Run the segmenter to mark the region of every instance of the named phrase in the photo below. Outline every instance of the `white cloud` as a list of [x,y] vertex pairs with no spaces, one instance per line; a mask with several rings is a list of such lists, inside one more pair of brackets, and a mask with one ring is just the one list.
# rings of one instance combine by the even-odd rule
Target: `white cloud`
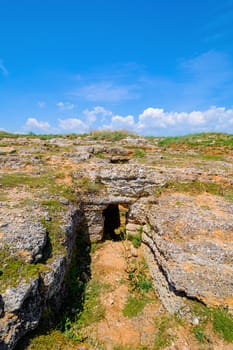
[[127,116],[121,116],[117,115],[112,117],[112,128],[115,129],[119,129],[130,128],[130,129],[134,128],[135,125],[134,116],[131,115]]
[[[88,132],[92,129],[102,129],[116,130],[125,129],[145,135],[166,136],[179,135],[191,133],[211,131],[233,133],[233,109],[228,109],[224,107],[219,107],[213,106],[205,110],[194,110],[190,112],[170,112],[160,108],[148,107],[138,116],[128,115],[124,116],[115,114],[101,106],[97,106],[92,109],[83,111],[83,116],[79,118],[58,119],[56,128],[52,127],[47,121],[41,121],[35,118],[28,118],[22,130],[27,132],[60,133],[68,133],[72,132],[79,133],[83,133]],[[86,120],[82,119],[86,116]]]
[[44,121],[40,121],[35,118],[28,118],[23,128],[24,131],[39,131],[48,132],[52,132],[52,128],[48,122]]
[[64,130],[67,132],[71,132],[84,133],[88,131],[89,129],[88,125],[86,124],[81,120],[77,118],[69,118],[67,119],[60,119],[58,120],[59,124],[59,128],[61,128],[64,132]]
[[150,125],[150,127],[162,128],[166,128],[166,127],[175,125],[175,115],[174,115],[167,113],[162,109],[149,107],[150,108],[145,109],[142,114],[139,115],[138,129],[143,129]]
[[3,60],[0,59],[0,73],[1,71],[3,75],[6,76],[9,74],[9,73],[5,65],[4,64]]
[[69,111],[74,109],[75,105],[69,102],[63,102],[61,101],[56,104],[56,105],[59,109],[61,111]]
[[128,116],[124,116],[114,115],[116,116],[112,116],[110,123],[107,125],[103,125],[102,129],[119,130],[123,129],[130,130],[134,130],[136,125],[135,122],[134,116],[130,115]]
[[205,122],[205,113],[204,113],[200,111],[194,111],[188,114],[187,115],[187,120],[190,125],[195,125],[193,126],[198,125],[196,126],[200,125],[203,125]]
[[170,135],[206,131],[214,131],[233,132],[232,128],[233,122],[233,109],[227,109],[223,107],[218,107],[214,106],[204,111],[193,111],[189,113],[185,112],[167,112],[162,109],[154,108],[151,107],[144,110],[142,114],[139,115],[138,122],[135,129],[142,134],[161,135]]
[[71,94],[78,97],[82,97],[86,99],[87,101],[96,102],[118,102],[124,100],[128,100],[138,98],[139,95],[133,90],[135,90],[135,86],[131,85],[117,85],[111,82],[99,82],[101,83],[92,84],[82,87],[78,90]]
[[112,112],[108,110],[103,107],[99,106],[97,106],[92,109],[93,110],[85,109],[83,112],[83,113],[86,118],[88,123],[92,123],[96,121],[98,116],[101,117],[101,121],[103,122],[107,116],[112,116]]

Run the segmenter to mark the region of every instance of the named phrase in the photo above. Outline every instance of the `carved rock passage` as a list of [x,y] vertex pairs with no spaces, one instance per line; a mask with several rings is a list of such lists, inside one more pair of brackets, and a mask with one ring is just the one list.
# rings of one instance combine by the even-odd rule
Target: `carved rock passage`
[[[126,228],[128,233],[137,234],[139,229],[143,225],[143,241],[145,245],[145,252],[154,282],[155,287],[165,307],[172,313],[179,310],[186,298],[196,299],[210,306],[225,305],[233,309],[233,269],[232,265],[233,257],[233,204],[218,196],[211,195],[206,193],[194,196],[177,193],[163,194],[158,200],[152,195],[143,196],[139,198],[129,197],[114,197],[111,192],[110,197],[102,198],[99,203],[87,203],[86,209],[90,224],[89,231],[94,240],[98,237],[102,240],[103,230],[103,211],[109,203],[127,202],[129,206]],[[119,193],[121,187],[117,185],[116,177],[112,176],[115,180],[115,193]],[[129,177],[126,182],[131,186]]]
[[[129,206],[140,197],[147,197],[153,192],[155,187],[164,180],[163,176],[157,176],[146,169],[138,169],[131,165],[115,165],[109,164],[109,168],[96,167],[94,171],[89,171],[88,175],[94,183],[98,179],[104,186],[104,192],[86,194],[81,199],[77,208],[70,206],[65,202],[60,226],[58,230],[59,238],[65,248],[65,252],[59,252],[46,262],[45,269],[38,273],[32,279],[25,277],[24,281],[18,282],[16,286],[9,287],[1,294],[2,300],[0,324],[1,349],[12,349],[20,338],[29,331],[37,327],[44,309],[53,299],[57,301],[63,297],[65,277],[67,273],[73,252],[76,235],[77,231],[86,236],[86,242],[102,241],[104,234],[104,211],[112,205],[116,206],[120,205]],[[48,224],[51,220],[48,213],[38,206],[33,211],[29,212],[28,208],[15,209],[6,212],[2,207],[2,216],[6,222],[3,226],[4,235],[1,243],[3,248],[6,243],[10,244],[12,256],[19,254],[26,264],[38,262],[42,259],[47,242],[52,239],[38,221],[38,217],[42,217]],[[17,223],[13,218],[19,221],[19,225],[13,226]],[[37,243],[42,236],[41,244]]]
[[[225,305],[233,309],[233,273],[232,269],[233,253],[233,205],[222,198],[205,193],[193,196],[179,193],[164,192],[158,199],[155,195],[155,191],[162,188],[170,179],[185,183],[202,179],[213,183],[220,179],[227,184],[232,181],[231,176],[233,170],[229,164],[229,171],[214,166],[212,172],[199,164],[195,167],[154,166],[140,163],[131,158],[127,164],[114,164],[109,162],[118,150],[107,146],[79,145],[84,140],[70,140],[56,139],[46,142],[35,140],[28,141],[23,138],[7,142],[14,145],[15,152],[1,156],[2,166],[0,176],[1,193],[0,216],[0,252],[7,252],[3,266],[3,271],[10,258],[17,257],[25,266],[40,265],[33,275],[22,275],[19,268],[19,276],[9,285],[6,278],[6,287],[1,284],[0,307],[0,348],[10,350],[28,332],[36,327],[47,304],[54,302],[57,306],[64,295],[64,283],[74,250],[77,233],[85,236],[87,242],[100,241],[104,238],[104,214],[107,207],[122,205],[128,208],[126,230],[127,234],[137,234],[143,227],[143,238],[145,253],[157,292],[164,306],[171,312],[178,311],[188,297],[197,299],[209,305]],[[1,183],[1,176],[10,169],[10,175],[20,172],[18,178],[22,180],[22,173],[37,180],[46,175],[45,171],[64,170],[64,174],[46,178],[43,186],[30,187],[24,183],[5,188]],[[54,193],[54,188],[49,188],[47,180],[53,185],[73,185],[72,181],[76,181],[77,196],[75,205],[62,196],[62,191],[58,194]],[[93,183],[102,185],[97,190],[86,193],[78,184],[78,179],[87,177]],[[55,222],[57,233],[55,239],[46,227]],[[94,158],[100,151],[109,155],[106,159]],[[55,248],[57,243],[61,244],[48,255],[49,245]],[[51,204],[56,206],[52,213],[48,209]],[[137,146],[144,142],[134,140]],[[154,152],[156,160],[160,156]],[[41,152],[41,158],[35,154]],[[28,159],[31,163],[28,171]],[[127,149],[126,156],[131,153]],[[151,150],[150,157],[154,156]]]
[[[91,241],[99,241],[103,238],[104,218],[103,211],[111,204],[120,204],[130,206],[140,198],[145,198],[146,202],[148,197],[151,197],[155,191],[155,189],[163,185],[167,177],[154,170],[146,166],[141,166],[141,168],[135,167],[135,165],[130,165],[120,164],[114,165],[110,164],[103,168],[102,166],[89,170],[85,173],[92,179],[93,182],[98,181],[104,186],[104,190],[101,190],[100,193],[89,194],[84,197],[82,201],[84,215],[89,237]],[[137,220],[133,220],[134,223]]]

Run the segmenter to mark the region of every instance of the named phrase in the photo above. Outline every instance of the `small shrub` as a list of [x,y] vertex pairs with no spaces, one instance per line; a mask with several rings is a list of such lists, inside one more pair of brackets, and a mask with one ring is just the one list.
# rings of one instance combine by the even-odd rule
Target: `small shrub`
[[147,273],[147,267],[146,262],[143,260],[137,264],[131,265],[133,266],[129,269],[128,276],[130,283],[130,288],[131,292],[135,292],[140,294],[142,295],[152,290],[152,282],[150,278]]
[[147,273],[147,266],[144,259],[138,262],[135,258],[132,263],[128,270],[128,277],[130,285],[129,288],[129,292],[128,296],[127,301],[123,309],[123,315],[129,317],[135,317],[139,315],[144,309],[145,305],[153,301],[152,295],[147,295],[148,292],[152,290],[152,283]]
[[134,153],[134,157],[137,159],[144,158],[146,155],[146,153],[144,149],[138,148],[136,149],[135,149]]
[[139,248],[141,244],[142,240],[142,229],[135,235],[130,235],[130,233],[127,237],[132,243],[135,248]]
[[75,332],[74,329],[75,328],[72,323],[72,322],[68,316],[65,321],[65,326],[64,335],[66,338],[71,339],[78,342],[83,342],[85,338],[85,337],[79,330]]

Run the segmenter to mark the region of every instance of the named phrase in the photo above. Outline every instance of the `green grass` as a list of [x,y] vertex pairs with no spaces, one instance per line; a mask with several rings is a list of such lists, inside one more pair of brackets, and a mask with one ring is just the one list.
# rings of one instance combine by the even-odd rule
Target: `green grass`
[[[105,315],[105,310],[100,300],[100,293],[101,289],[106,287],[101,285],[97,280],[91,280],[86,286],[85,292],[85,296],[82,302],[82,308],[80,307],[81,303],[78,307],[79,310],[76,315],[74,320],[72,320],[67,316],[65,320],[64,331],[64,335],[69,339],[74,340],[78,342],[82,342],[88,338],[89,338],[89,335],[83,333],[83,328],[90,326],[99,321],[103,319]],[[73,296],[77,298],[79,296],[75,295]]]
[[11,173],[7,174],[1,174],[0,177],[0,184],[5,187],[14,187],[19,186],[26,185],[32,188],[36,188],[44,186],[45,182],[45,179],[42,177],[34,177],[30,175],[26,175],[22,173]]
[[57,213],[60,212],[64,211],[64,205],[59,201],[55,199],[50,199],[46,200],[43,200],[41,203],[41,205],[45,207],[47,210],[51,211],[50,215],[51,214],[56,211]]
[[[25,263],[23,259],[11,255],[8,247],[6,246],[5,248],[0,250],[0,267],[2,272],[0,277],[1,285],[1,290],[17,285],[19,281],[23,280],[27,282],[31,278],[36,278],[38,275],[38,273],[49,268],[43,264],[31,264]],[[64,235],[60,227],[59,213],[58,206],[63,207],[60,203],[56,201],[46,201],[46,208],[52,213],[51,220],[47,221],[42,217],[40,221],[46,229],[49,234],[50,241],[52,245],[52,250],[51,254],[66,252],[64,246],[60,243],[61,239],[61,235]],[[36,203],[32,199],[26,198],[21,201],[20,204],[22,206],[32,206]],[[14,176],[12,180],[15,180]],[[47,207],[48,204],[51,207]],[[61,216],[61,209],[60,214]]]
[[160,191],[159,190],[157,196],[161,195],[161,193],[165,190],[171,190],[174,192],[181,192],[195,194],[199,194],[205,192],[215,195],[221,196],[225,199],[229,201],[233,201],[233,185],[229,185],[225,186],[215,183],[209,182],[201,182],[197,180],[190,182],[185,183],[176,181],[174,180],[169,180]]
[[81,314],[79,320],[79,324],[80,322],[82,326],[87,326],[97,322],[104,318],[105,312],[104,308],[100,301],[100,292],[102,287],[100,283],[98,281],[92,280],[91,280],[87,287],[85,295],[85,299],[82,313]]
[[134,235],[129,234],[127,237],[128,240],[130,240],[135,248],[139,248],[141,246],[142,240],[142,227],[141,227],[138,233]]
[[28,282],[32,279],[38,277],[39,272],[43,271],[49,268],[42,264],[31,264],[25,263],[22,259],[11,256],[10,252],[8,247],[4,247],[6,248],[0,250],[0,263],[1,261],[0,270],[0,293],[4,292],[7,288],[16,286],[22,281]]
[[207,337],[205,334],[205,330],[208,323],[212,323],[212,327],[214,332],[221,338],[230,343],[233,342],[233,315],[226,309],[220,307],[214,308],[209,308],[203,304],[198,302],[190,302],[190,309],[193,315],[198,316],[199,322],[198,326],[193,327],[193,331],[198,341],[201,342],[208,341]]
[[131,345],[115,345],[114,347],[113,345],[113,350],[134,350],[132,349],[137,350],[151,350],[151,348],[148,348],[148,347],[144,345],[140,345],[135,348],[135,346],[133,349]]
[[[66,139],[66,138],[70,139],[77,138],[79,135],[72,133],[67,135],[59,134],[36,134],[32,132],[30,132],[27,134],[15,134],[7,132],[1,131],[0,132],[0,139],[7,138],[15,139],[20,138],[34,139],[37,138],[43,140],[49,140],[55,138],[62,138]],[[87,134],[83,135],[86,136],[87,136]]]
[[102,242],[92,242],[91,245],[91,252],[89,253],[93,254],[99,249],[103,246]]
[[129,267],[128,277],[130,284],[130,291],[133,292],[139,293],[141,295],[147,293],[153,289],[152,286],[152,282],[150,277],[148,273],[148,268],[144,259],[140,260],[142,261],[138,261],[134,260],[134,262],[130,268]]
[[129,295],[123,309],[123,315],[130,318],[138,316],[143,310],[146,305],[147,304],[152,301],[151,300],[150,298],[142,297],[135,296]]
[[35,190],[41,190],[57,197],[62,197],[72,202],[76,202],[76,197],[74,189],[72,187],[61,184],[56,183],[56,179],[58,179],[62,176],[59,172],[58,174],[52,173],[48,173],[45,175],[36,176],[19,173],[10,173],[6,174],[0,174],[0,185],[5,189],[9,188],[26,186],[30,189]]
[[6,202],[8,198],[8,193],[5,191],[1,190],[0,195],[0,201],[2,202]]
[[2,267],[1,265],[0,284],[0,290],[1,292],[7,289],[7,288],[16,286],[19,282],[23,281],[28,282],[32,278],[36,278],[38,275],[38,268],[36,265],[32,264],[27,264],[20,260],[15,258],[9,257],[10,258],[4,260],[0,256]]
[[193,330],[193,332],[195,336],[195,337],[199,343],[203,343],[202,344],[207,342],[208,340],[208,338],[205,333],[203,327],[198,326],[194,326],[192,332]]
[[45,220],[42,216],[41,221],[41,223],[45,228],[48,234],[51,245],[51,251],[47,258],[52,257],[53,257],[57,254],[66,254],[65,247],[63,244],[65,233],[64,229],[61,228],[62,224],[61,217],[58,212],[54,212],[50,211],[52,212],[52,216],[50,220]]
[[145,158],[146,156],[146,152],[145,150],[140,148],[136,148],[134,151],[134,158],[138,159]]
[[120,130],[112,131],[104,130],[102,131],[92,131],[90,134],[91,138],[94,140],[101,140],[114,141],[118,141],[123,139],[129,136],[131,137],[135,137],[136,135],[127,131],[128,130]]
[[232,202],[233,202],[233,190],[232,192],[226,193],[224,195],[225,200]]
[[54,256],[57,254],[66,254],[65,247],[63,243],[65,235],[65,231],[62,226],[63,226],[63,217],[66,210],[66,206],[59,201],[59,200],[51,198],[52,199],[42,200],[40,204],[45,208],[48,213],[50,217],[50,220],[46,220],[43,216],[40,221],[45,228],[48,234],[51,246],[51,250],[49,258],[50,257]]
[[153,350],[160,350],[166,348],[166,347],[171,345],[173,338],[173,337],[169,331],[169,329],[173,328],[177,323],[178,322],[174,322],[174,318],[171,316],[166,315],[162,315],[156,318],[155,317],[155,322],[157,329],[157,331],[155,335],[155,339],[154,343]]
[[206,325],[211,318],[211,309],[209,308],[205,305],[200,302],[194,301],[189,301],[189,305],[192,315],[196,316],[198,317],[200,326],[206,326]]
[[233,315],[228,312],[228,310],[221,308],[215,308],[217,309],[213,309],[212,313],[213,325],[213,331],[226,341],[229,342],[233,342]]
[[129,268],[128,273],[128,278],[130,286],[129,287],[129,291],[126,303],[123,309],[123,315],[129,317],[135,317],[139,315],[147,304],[153,301],[150,294],[148,297],[148,292],[152,291],[152,282],[148,274],[148,269],[144,259],[138,262],[135,258]]
[[174,180],[170,180],[165,184],[164,188],[167,189],[172,189],[173,191],[184,192],[190,192],[195,194],[199,194],[205,192],[207,192],[216,195],[222,195],[223,191],[222,187],[219,185],[215,183],[207,183],[201,182],[197,180],[190,182],[184,183],[178,182]]
[[[225,161],[225,158],[223,156],[219,155],[215,155],[203,154],[199,154],[198,157],[200,159],[205,160],[209,161],[207,160],[214,161]],[[196,157],[195,155],[194,158]]]
[[74,192],[71,188],[61,184],[56,184],[56,179],[61,177],[61,174],[51,173],[46,173],[46,175],[35,176],[22,173],[6,173],[0,175],[0,185],[7,188],[15,187],[20,186],[27,186],[33,189],[40,189],[42,188],[47,191],[51,193],[62,195],[66,197],[74,199]]
[[218,146],[224,146],[230,149],[233,149],[233,135],[229,134],[217,133],[200,133],[196,134],[192,134],[183,136],[169,137],[164,138],[157,143],[161,147],[166,147],[182,145],[186,145],[190,147],[197,148],[195,147]]
[[[68,350],[72,349],[76,347],[77,349],[77,342],[72,340],[73,339],[68,338],[58,330],[54,329],[56,330],[50,330],[49,334],[38,335],[32,339],[31,340],[29,346],[26,348],[29,350]],[[16,347],[16,350],[20,350],[20,349]]]

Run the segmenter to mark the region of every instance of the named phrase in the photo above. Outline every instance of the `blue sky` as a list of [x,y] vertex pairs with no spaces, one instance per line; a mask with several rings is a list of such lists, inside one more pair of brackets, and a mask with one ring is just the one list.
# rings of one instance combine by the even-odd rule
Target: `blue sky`
[[99,129],[126,129],[145,135],[177,135],[205,131],[221,131],[233,133],[233,0],[63,0],[0,0],[0,129],[12,132],[58,133],[83,132]]

